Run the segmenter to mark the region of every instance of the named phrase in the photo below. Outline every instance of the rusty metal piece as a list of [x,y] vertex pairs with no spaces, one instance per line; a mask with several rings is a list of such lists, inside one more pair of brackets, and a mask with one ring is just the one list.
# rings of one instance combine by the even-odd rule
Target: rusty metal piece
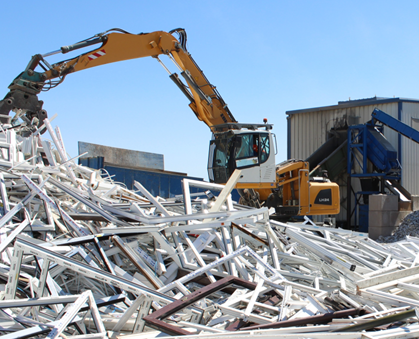
[[135,256],[133,255],[133,251],[124,243],[123,242],[119,236],[112,236],[112,241],[121,251],[131,262],[146,279],[152,284],[154,288],[159,289],[160,287],[149,273],[149,270],[145,269],[137,260]]
[[183,297],[143,318],[147,325],[148,326],[171,335],[191,335],[192,333],[175,326],[169,324],[163,321],[162,320],[182,309],[203,298],[232,284],[235,284],[245,288],[254,290],[256,288],[256,284],[247,281],[233,276],[229,276],[202,288],[190,294]]
[[250,324],[249,323],[249,322],[244,321],[241,319],[239,319],[235,321],[226,328],[227,331],[236,331],[243,327]]
[[261,242],[262,245],[269,246],[269,243],[265,240],[250,232],[243,227],[232,222],[231,225],[232,228],[236,228],[240,231],[251,237],[256,240],[260,242]]
[[413,317],[416,317],[416,309],[411,309],[406,311],[386,316],[363,323],[352,325],[336,330],[330,332],[357,332],[361,331],[375,328],[384,325],[389,324],[406,319]]

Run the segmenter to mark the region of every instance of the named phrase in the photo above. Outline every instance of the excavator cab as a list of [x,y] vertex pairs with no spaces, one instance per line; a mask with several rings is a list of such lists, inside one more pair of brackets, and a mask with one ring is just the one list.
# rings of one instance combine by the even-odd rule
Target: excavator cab
[[240,169],[242,172],[239,183],[246,183],[246,187],[256,188],[261,188],[263,184],[269,187],[274,187],[275,181],[275,157],[273,135],[270,131],[273,125],[263,124],[249,124],[230,123],[213,126],[213,137],[210,142],[208,166],[209,181],[217,183],[226,183],[235,169]]

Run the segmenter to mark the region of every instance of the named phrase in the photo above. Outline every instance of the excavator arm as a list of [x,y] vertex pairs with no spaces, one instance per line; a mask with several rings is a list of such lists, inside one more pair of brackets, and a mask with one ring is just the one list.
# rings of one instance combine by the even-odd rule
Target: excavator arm
[[[34,55],[25,70],[17,77],[13,81],[9,87],[10,91],[0,103],[0,115],[9,115],[10,111],[14,111],[17,116],[24,117],[27,123],[31,125],[41,125],[46,113],[42,108],[43,102],[38,100],[37,95],[42,91],[46,91],[62,83],[68,74],[111,63],[132,59],[147,57],[152,57],[157,59],[169,73],[170,77],[190,101],[189,105],[199,120],[204,122],[210,127],[225,123],[236,122],[224,101],[216,89],[208,80],[186,49],[186,32],[182,29],[173,30],[169,32],[159,31],[150,33],[132,34],[119,29],[112,29],[72,45],[61,47],[60,50],[42,55]],[[64,54],[69,52],[100,43],[100,47],[67,60],[60,61],[51,65],[47,62],[46,57],[60,53]],[[171,73],[158,57],[166,54],[175,64],[179,69],[183,82],[177,73]],[[177,33],[180,37],[178,41],[172,34]]]

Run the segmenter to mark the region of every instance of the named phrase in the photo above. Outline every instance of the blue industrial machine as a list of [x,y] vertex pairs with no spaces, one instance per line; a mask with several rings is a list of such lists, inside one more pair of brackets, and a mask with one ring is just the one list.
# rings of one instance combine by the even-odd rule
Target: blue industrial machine
[[[348,126],[348,150],[347,173],[352,177],[381,177],[387,179],[400,180],[401,171],[401,167],[397,156],[397,152],[394,148],[383,135],[383,126],[376,123],[380,120],[375,117],[385,120],[388,123],[392,123],[391,118],[401,124],[402,123],[383,112],[375,108],[372,114],[373,119],[365,124]],[[355,164],[359,165],[361,172],[356,173],[352,173]],[[369,167],[368,159],[372,164],[374,168]],[[404,127],[411,128],[403,123]]]
[[[354,125],[348,127],[347,158],[347,172],[348,176],[347,187],[347,216],[348,226],[352,226],[350,223],[353,213],[357,219],[357,206],[362,196],[364,199],[364,205],[359,205],[360,215],[359,226],[359,230],[364,232],[368,231],[368,195],[383,193],[386,183],[395,186],[406,195],[410,194],[399,185],[401,177],[401,167],[398,158],[397,152],[394,148],[383,135],[383,125],[390,128],[414,141],[419,143],[419,131],[403,123],[377,108],[372,113],[372,120],[362,125]],[[361,179],[361,191],[353,192],[351,181],[352,176]],[[353,211],[351,208],[351,200],[350,198],[352,191],[355,195],[355,205]],[[360,169],[356,174],[352,171],[357,163]]]

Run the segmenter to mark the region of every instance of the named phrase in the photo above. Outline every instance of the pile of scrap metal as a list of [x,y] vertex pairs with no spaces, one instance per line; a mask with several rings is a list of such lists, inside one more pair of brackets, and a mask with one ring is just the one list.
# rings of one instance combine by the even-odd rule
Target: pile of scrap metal
[[[419,337],[419,324],[416,312],[419,302],[419,239],[413,237],[391,244],[378,244],[364,234],[341,229],[320,227],[310,223],[286,224],[270,220],[268,208],[253,208],[233,203],[230,193],[241,174],[236,171],[225,186],[184,179],[182,196],[166,199],[152,196],[140,183],[136,183],[136,191],[129,190],[96,171],[79,165],[67,157],[59,129],[54,130],[47,118],[44,122],[51,141],[37,132],[25,137],[9,125],[2,125],[0,136],[0,190],[3,208],[0,224],[0,284],[2,288],[0,306],[0,332],[3,338],[152,338],[161,336],[212,338],[235,338],[256,335],[261,338],[378,338]],[[190,187],[200,187],[214,194],[190,194]]]
[[419,237],[419,211],[414,211],[409,214],[401,221],[399,226],[395,229],[391,235],[387,236],[381,236],[376,240],[380,242],[389,243],[399,241],[404,239],[410,236]]

